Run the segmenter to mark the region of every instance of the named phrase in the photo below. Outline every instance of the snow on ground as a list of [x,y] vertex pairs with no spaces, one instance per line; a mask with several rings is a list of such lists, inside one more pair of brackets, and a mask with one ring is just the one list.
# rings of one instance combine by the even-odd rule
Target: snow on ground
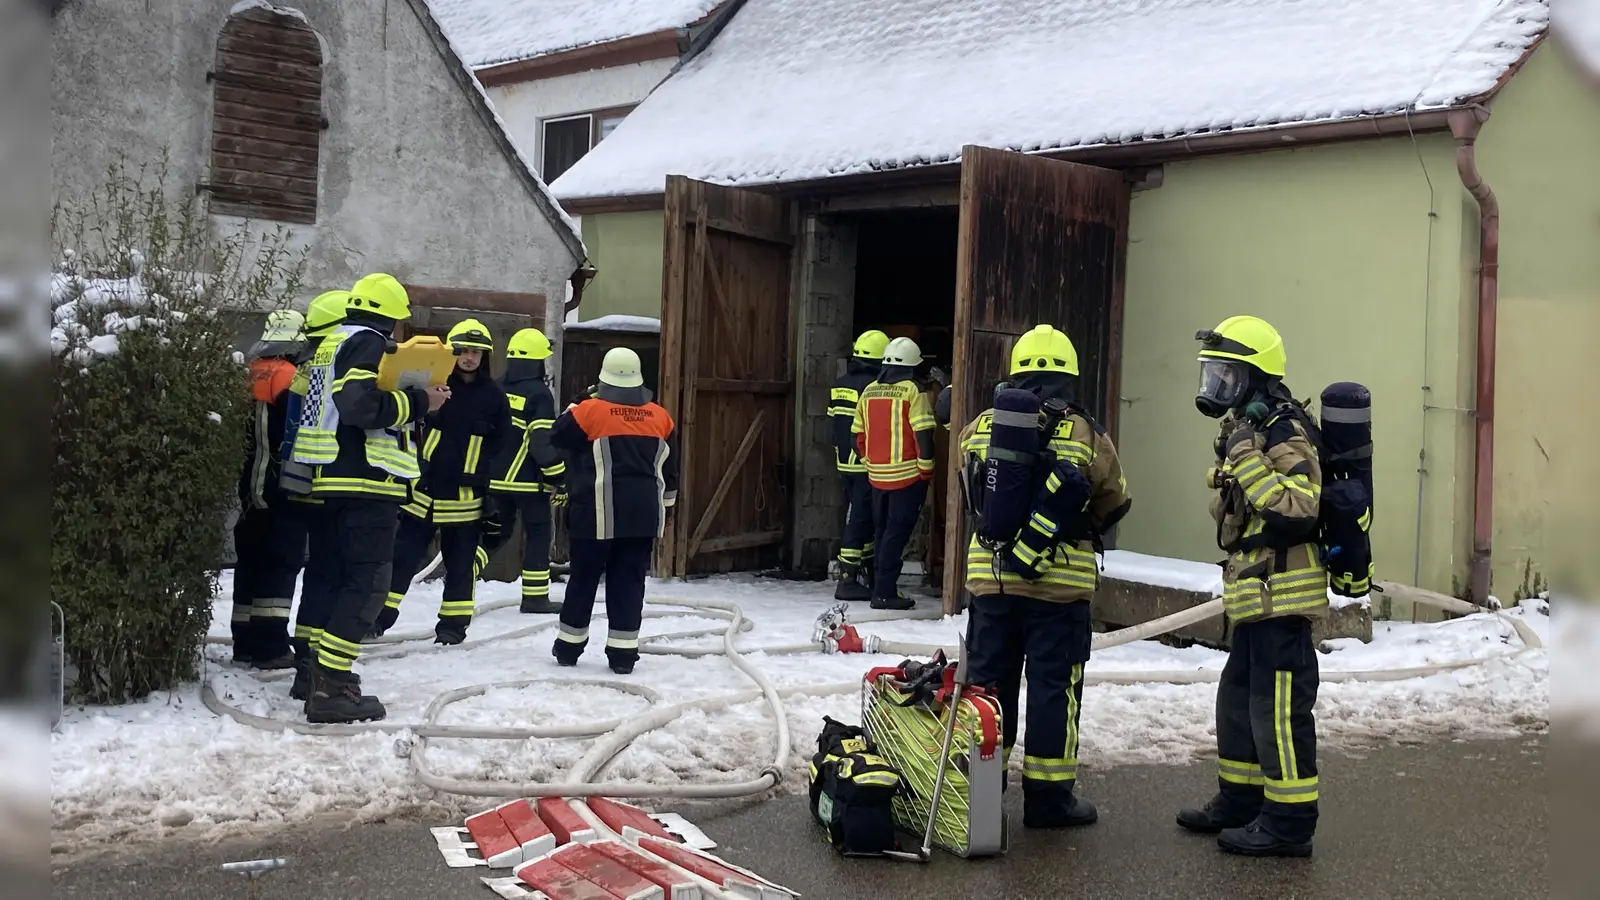
[[[468,685],[547,678],[551,684],[497,689],[446,708],[443,723],[509,726],[574,724],[629,716],[646,709],[646,699],[602,686],[563,682],[620,680],[605,668],[599,619],[590,648],[577,669],[558,669],[550,657],[551,631],[452,649],[422,642],[405,645],[412,653],[384,658],[372,647],[360,667],[366,687],[388,705],[390,731],[351,737],[311,737],[261,731],[214,716],[202,706],[195,685],[122,708],[71,709],[50,742],[54,853],[167,836],[216,837],[299,822],[327,813],[375,818],[427,809],[438,819],[487,802],[437,795],[417,783],[395,745],[439,692]],[[1318,707],[1320,736],[1328,743],[1508,735],[1547,728],[1548,653],[1541,652],[1402,683],[1323,684]],[[858,681],[865,669],[900,661],[887,655],[768,654],[759,650],[807,643],[815,617],[831,604],[831,586],[734,576],[702,581],[651,584],[651,599],[661,604],[708,597],[738,603],[755,626],[738,638],[747,658],[779,687]],[[1085,694],[1082,757],[1091,768],[1128,762],[1182,763],[1212,751],[1214,684],[1092,685]],[[765,703],[757,700],[715,712],[693,712],[635,741],[602,773],[605,779],[664,783],[742,780],[755,777],[774,755],[774,730]],[[1432,625],[1377,623],[1373,644],[1345,641],[1319,659],[1325,670],[1362,670],[1495,656],[1519,646],[1508,624],[1488,614]],[[590,745],[589,739],[500,741],[446,739],[429,741],[426,763],[444,777],[506,783],[559,781]],[[659,692],[665,704],[749,691],[753,684],[720,655],[699,658],[647,655],[630,680]],[[253,714],[298,719],[300,705],[287,699],[287,679],[233,667],[223,645],[210,645],[207,666],[225,700]],[[803,790],[803,768],[823,716],[859,721],[858,692],[795,698],[785,701],[793,742],[785,789]],[[1177,649],[1146,641],[1096,653],[1092,672],[1219,668],[1226,655],[1203,647]],[[949,619],[860,623],[862,631],[898,641],[954,644],[966,626],[964,615]],[[441,585],[436,581],[412,588],[394,632],[431,631]],[[722,627],[722,621],[681,607],[657,607],[642,629],[647,636]],[[523,616],[513,606],[481,614],[470,630],[469,641],[549,622],[554,616]],[[516,600],[516,585],[480,584],[479,603]],[[1549,620],[1535,601],[1513,611],[1546,636]],[[227,635],[228,585],[225,575],[211,633]],[[676,646],[719,646],[719,637],[673,640]]]
[[659,193],[667,173],[733,185],[788,182],[954,161],[966,144],[1023,151],[1094,146],[1387,114],[1446,105],[1487,92],[1546,27],[1547,0],[1343,0],[1334,3],[1291,0],[936,0],[748,0],[709,46],[664,81],[604,140],[555,181],[558,198]]

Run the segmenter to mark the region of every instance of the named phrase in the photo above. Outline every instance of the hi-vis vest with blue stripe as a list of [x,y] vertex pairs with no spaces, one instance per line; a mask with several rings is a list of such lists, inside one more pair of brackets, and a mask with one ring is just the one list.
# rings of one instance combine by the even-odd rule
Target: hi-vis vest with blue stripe
[[[1091,599],[1098,585],[1098,569],[1093,543],[1086,541],[1060,543],[1042,569],[1041,578],[1031,582],[1006,569],[994,552],[982,546],[975,534],[969,543],[966,561],[966,589],[976,595],[1006,594],[1061,602]],[[1082,415],[1069,415],[1060,422],[1050,440],[1049,449],[1060,459],[1073,461],[1088,477],[1095,458],[1093,427]],[[989,445],[994,410],[985,410],[962,433],[961,449],[967,459],[982,459]]]
[[[295,441],[293,460],[310,465],[325,466],[337,461],[339,449],[337,434],[341,419],[333,396],[343,383],[353,378],[376,377],[375,373],[360,371],[348,373],[336,382],[334,376],[334,361],[348,338],[360,331],[376,331],[361,325],[341,325],[320,344],[307,371],[308,384]],[[415,453],[408,450],[403,427],[365,429],[365,460],[367,464],[382,470],[399,479],[408,481],[416,479],[421,474]]]

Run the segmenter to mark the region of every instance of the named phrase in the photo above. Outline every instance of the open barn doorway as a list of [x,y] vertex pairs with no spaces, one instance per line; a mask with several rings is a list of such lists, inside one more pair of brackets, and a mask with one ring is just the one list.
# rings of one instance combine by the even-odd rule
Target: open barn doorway
[[[863,211],[816,217],[808,222],[802,338],[804,359],[800,465],[803,496],[797,514],[796,567],[813,578],[832,572],[847,510],[840,477],[833,466],[832,433],[826,410],[831,384],[844,373],[855,336],[874,328],[893,336],[915,339],[926,361],[917,374],[931,404],[950,375],[953,359],[958,211],[954,206]],[[902,583],[906,591],[931,596],[937,589],[943,545],[943,498],[948,478],[948,432],[941,428],[936,436],[936,473],[923,514],[905,555]]]

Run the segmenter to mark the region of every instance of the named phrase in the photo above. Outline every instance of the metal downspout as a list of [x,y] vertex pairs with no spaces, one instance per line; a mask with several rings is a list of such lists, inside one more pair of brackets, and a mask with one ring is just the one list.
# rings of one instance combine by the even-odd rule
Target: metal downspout
[[1449,113],[1448,122],[1456,142],[1457,169],[1464,187],[1476,198],[1480,213],[1480,229],[1476,350],[1473,521],[1473,547],[1470,563],[1469,598],[1480,607],[1489,602],[1493,524],[1493,457],[1499,237],[1499,207],[1497,198],[1478,170],[1474,144],[1483,123],[1489,118],[1489,110],[1480,104]]

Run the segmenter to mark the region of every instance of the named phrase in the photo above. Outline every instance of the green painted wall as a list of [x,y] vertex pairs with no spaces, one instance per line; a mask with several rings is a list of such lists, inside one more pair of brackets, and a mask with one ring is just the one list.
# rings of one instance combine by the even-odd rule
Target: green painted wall
[[599,214],[582,217],[580,224],[585,245],[597,273],[592,282],[586,286],[579,313],[581,319],[586,320],[614,314],[638,315],[659,318],[663,259],[663,213],[656,211]]
[[1600,599],[1600,560],[1591,543],[1600,530],[1600,422],[1595,390],[1600,389],[1600,158],[1600,92],[1583,80],[1563,47],[1546,42],[1495,99],[1478,142],[1479,168],[1501,203],[1495,467],[1494,591],[1507,601],[1523,587],[1525,567],[1562,588]]
[[1278,327],[1287,344],[1289,385],[1301,398],[1315,398],[1328,383],[1351,379],[1368,385],[1374,393],[1377,562],[1380,576],[1449,591],[1455,578],[1464,581],[1466,559],[1456,510],[1470,484],[1459,465],[1463,438],[1470,451],[1469,417],[1445,407],[1470,406],[1470,369],[1461,369],[1460,350],[1470,346],[1470,293],[1462,256],[1463,210],[1449,135],[1379,140],[1193,161],[1166,166],[1162,187],[1134,194],[1125,299],[1122,420],[1119,443],[1135,502],[1118,540],[1125,549],[1204,561],[1219,559],[1203,479],[1217,425],[1192,407],[1199,374],[1193,333],[1235,314],[1258,314]]

